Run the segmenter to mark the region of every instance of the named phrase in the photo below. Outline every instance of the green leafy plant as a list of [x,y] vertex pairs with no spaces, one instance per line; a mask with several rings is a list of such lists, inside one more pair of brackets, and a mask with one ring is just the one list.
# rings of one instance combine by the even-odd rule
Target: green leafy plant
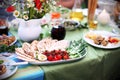
[[17,48],[17,46],[15,45],[10,46],[4,45],[0,45],[0,53],[3,52],[15,52],[15,48]]
[[5,61],[2,60],[0,60],[0,64],[1,64]]

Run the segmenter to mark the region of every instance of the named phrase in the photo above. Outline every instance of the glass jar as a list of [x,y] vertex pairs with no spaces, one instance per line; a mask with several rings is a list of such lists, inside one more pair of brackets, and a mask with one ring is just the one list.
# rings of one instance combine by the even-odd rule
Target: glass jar
[[8,35],[8,29],[9,31],[8,26],[8,20],[4,18],[0,18],[0,35],[4,34]]
[[61,40],[65,38],[66,32],[65,28],[63,26],[59,25],[58,26],[54,26],[51,31],[51,35],[52,39],[54,39]]

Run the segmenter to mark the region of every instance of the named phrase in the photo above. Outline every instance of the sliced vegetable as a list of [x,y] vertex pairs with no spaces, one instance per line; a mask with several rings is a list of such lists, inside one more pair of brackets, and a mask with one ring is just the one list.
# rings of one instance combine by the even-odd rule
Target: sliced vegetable
[[108,41],[111,43],[118,43],[120,40],[117,38],[111,37],[110,36]]
[[87,44],[81,39],[77,41],[73,41],[69,44],[71,45],[67,48],[67,52],[69,53],[70,58],[76,58],[82,56],[82,53],[84,53],[85,49],[87,46]]

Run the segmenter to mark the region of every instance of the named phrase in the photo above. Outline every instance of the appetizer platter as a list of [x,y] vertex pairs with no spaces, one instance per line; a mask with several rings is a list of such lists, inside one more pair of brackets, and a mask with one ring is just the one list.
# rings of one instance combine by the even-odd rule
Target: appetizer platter
[[10,63],[14,64],[12,63],[16,63],[16,62],[12,60],[2,56],[0,58],[0,80],[3,79],[5,79],[13,75],[15,75],[13,74],[17,71],[18,67],[16,66],[11,66],[6,64]]
[[118,48],[120,47],[120,35],[115,34],[107,31],[92,31],[87,33],[83,36],[83,37],[86,42],[91,45],[95,47],[107,49],[111,49]]
[[14,44],[17,40],[15,37],[16,36],[8,36],[4,34],[3,34],[1,35],[0,36],[0,45],[5,45],[10,46]]
[[46,65],[51,64],[62,63],[74,61],[79,60],[84,57],[85,57],[86,53],[87,55],[86,48],[87,50],[86,46],[87,47],[83,40],[82,39],[77,41],[73,41],[69,42],[68,40],[59,40],[59,41],[55,39],[48,38],[44,38],[46,39],[43,39],[40,41],[35,40],[31,43],[26,43],[28,42],[23,43],[22,47],[20,48],[16,48],[16,53],[18,58],[26,61],[30,63],[30,64],[39,65]]

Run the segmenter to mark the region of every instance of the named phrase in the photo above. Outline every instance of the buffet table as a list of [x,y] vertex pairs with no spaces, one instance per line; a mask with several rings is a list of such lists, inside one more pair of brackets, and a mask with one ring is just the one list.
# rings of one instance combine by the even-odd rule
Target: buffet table
[[[88,45],[88,48],[86,57],[78,61],[69,63],[53,65],[42,66],[40,67],[44,70],[45,74],[45,80],[91,80],[89,79],[94,80],[113,80],[116,76],[116,75],[120,73],[119,70],[120,72],[119,68],[120,66],[119,62],[120,58],[120,48],[116,49],[107,50],[98,48]],[[68,39],[72,40],[81,38],[83,34],[89,30],[83,29],[80,30],[68,32],[67,33],[66,39]],[[109,27],[104,27],[104,29],[106,28],[106,31],[107,29]],[[101,26],[99,29],[103,30],[102,29]]]
[[[83,57],[80,59],[73,61],[69,62],[52,64],[40,65],[34,65],[30,64],[22,65],[17,66],[17,70],[10,76],[4,79],[7,80],[116,80],[117,77],[120,76],[120,68],[119,70],[120,65],[119,60],[120,62],[120,46],[119,48],[111,49],[105,49],[94,47],[88,44],[86,52],[88,53]],[[78,40],[82,38],[83,40],[84,33],[85,35],[88,31],[89,33],[89,29],[85,28],[80,28],[82,29],[78,29],[71,31],[67,31],[66,33],[65,40]],[[14,29],[11,25],[10,32],[10,33],[16,37],[17,41],[15,44],[19,46],[22,46],[23,43],[18,36],[18,32],[14,26]],[[102,25],[98,24],[97,29],[98,30],[112,31],[112,27],[111,27],[107,25]],[[13,53],[12,55],[8,57],[8,60],[13,60],[16,62],[23,62],[23,60],[18,59],[16,54]],[[54,8],[59,11],[63,11],[63,18],[65,15],[65,19],[67,15],[69,14],[64,13],[64,9]],[[88,11],[84,10],[86,11],[83,11],[84,16],[85,16],[89,15],[87,13]],[[97,13],[94,14],[99,14],[99,9]],[[8,75],[12,73],[8,72]],[[68,9],[67,13],[70,11]],[[25,28],[28,26],[24,26]],[[18,23],[20,22],[16,22]],[[18,24],[17,25],[18,28]],[[24,28],[23,30],[25,30]],[[1,75],[0,77],[1,79]],[[119,78],[118,80],[120,80]],[[66,10],[65,11],[66,13]],[[47,17],[48,19],[48,16]]]
[[[88,45],[87,50],[87,54],[84,58],[73,62],[57,64],[43,65],[38,66],[34,65],[27,65],[23,68],[18,68],[18,71],[12,76],[7,79],[10,80],[21,80],[25,79],[34,80],[68,80],[114,80],[119,74],[120,76],[120,68],[119,70],[120,64],[119,65],[120,57],[120,48],[112,49],[103,49],[94,47],[90,45]],[[86,29],[82,29],[78,30],[78,29],[74,31],[67,31],[65,39],[68,40],[77,40],[83,37],[84,34],[90,30]],[[98,25],[98,30],[104,30],[111,31],[111,27],[109,26],[104,26]],[[15,30],[11,30],[11,33],[17,37],[19,39]],[[20,78],[17,78],[18,77]]]

